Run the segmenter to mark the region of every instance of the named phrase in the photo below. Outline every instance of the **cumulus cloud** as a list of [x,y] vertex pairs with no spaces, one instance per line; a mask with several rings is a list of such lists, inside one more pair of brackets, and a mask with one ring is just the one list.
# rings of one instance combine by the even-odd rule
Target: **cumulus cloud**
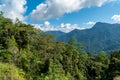
[[89,25],[93,25],[97,23],[96,22],[92,22],[90,21],[85,24]]
[[14,22],[16,19],[17,18],[21,19],[19,20],[24,20],[24,16],[23,16],[26,10],[25,4],[26,6],[26,0],[0,0],[0,12],[1,10],[4,14],[4,16],[9,18],[13,19]]
[[32,11],[30,15],[31,20],[37,21],[42,20],[47,20],[53,18],[58,18],[63,15],[65,14],[74,12],[79,10],[83,8],[95,6],[100,7],[105,3],[108,2],[112,1],[110,0],[46,0],[45,2],[38,5],[35,10]]
[[69,32],[75,29],[78,29],[81,30],[86,28],[79,27],[77,24],[72,24],[68,23],[64,24],[65,23],[61,23],[60,27],[59,25],[59,30],[65,32]]
[[44,23],[45,26],[50,26],[50,22],[46,21]]
[[113,15],[111,19],[117,23],[120,23],[120,15]]
[[[44,24],[33,24],[34,27],[38,29],[40,29],[44,31],[60,31],[68,33],[69,32],[75,29],[78,29],[81,30],[85,28],[80,27],[76,24],[72,24],[68,23],[64,24],[66,23],[62,23],[58,26],[57,27],[50,25],[50,22],[46,21],[45,20]],[[49,24],[48,25],[48,23],[49,23]],[[47,24],[47,25],[46,26],[46,24]]]

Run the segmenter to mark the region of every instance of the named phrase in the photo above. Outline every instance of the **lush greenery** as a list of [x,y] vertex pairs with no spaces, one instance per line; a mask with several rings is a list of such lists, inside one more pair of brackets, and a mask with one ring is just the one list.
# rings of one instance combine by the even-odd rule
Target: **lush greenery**
[[0,64],[0,80],[25,80],[24,76],[25,78],[25,74],[22,70],[18,69],[14,66],[9,64],[1,63]]
[[54,37],[34,28],[31,25],[25,24],[17,20],[13,23],[10,19],[6,18],[4,18],[1,13],[0,16],[0,80],[111,80],[119,78],[120,72],[120,51],[113,52],[112,51],[110,55],[106,55],[104,51],[99,52],[98,55],[93,55],[89,53],[85,53],[80,43],[75,40],[75,38],[71,38],[68,43],[58,42],[54,42]]

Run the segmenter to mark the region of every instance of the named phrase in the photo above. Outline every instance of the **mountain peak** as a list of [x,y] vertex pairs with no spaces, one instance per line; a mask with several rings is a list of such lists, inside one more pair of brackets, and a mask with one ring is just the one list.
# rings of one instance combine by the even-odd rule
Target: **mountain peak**
[[100,22],[98,22],[91,28],[95,29],[93,28],[103,28],[108,27],[112,24]]
[[92,27],[93,29],[100,28],[98,29],[105,28],[109,28],[109,27],[113,28],[120,27],[120,24],[117,23],[113,24],[100,22],[98,22]]
[[81,31],[79,29],[75,29],[72,31]]
[[93,26],[105,25],[109,25],[109,23],[102,22],[98,22]]

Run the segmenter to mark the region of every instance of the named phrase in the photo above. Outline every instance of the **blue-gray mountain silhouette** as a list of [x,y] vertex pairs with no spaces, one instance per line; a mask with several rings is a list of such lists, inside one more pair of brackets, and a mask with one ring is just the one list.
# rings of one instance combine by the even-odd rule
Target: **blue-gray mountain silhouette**
[[69,41],[71,37],[75,37],[77,40],[77,41],[81,42],[84,47],[84,49],[88,52],[97,53],[95,52],[104,51],[102,50],[109,52],[109,51],[118,50],[120,49],[120,24],[112,24],[99,22],[95,24],[92,28],[83,30],[78,30],[76,29],[68,33],[59,32],[58,30],[58,32],[56,31],[54,32],[50,31],[49,34],[52,34],[56,36],[56,40],[58,41],[67,42]]

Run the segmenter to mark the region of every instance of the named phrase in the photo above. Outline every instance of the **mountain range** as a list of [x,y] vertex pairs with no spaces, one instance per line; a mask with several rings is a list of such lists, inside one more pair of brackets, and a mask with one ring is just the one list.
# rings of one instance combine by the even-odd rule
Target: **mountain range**
[[107,23],[97,22],[92,28],[88,29],[80,30],[76,29],[68,33],[66,33],[59,31],[48,31],[45,33],[51,34],[56,36],[56,41],[68,42],[71,38],[71,37],[75,37],[79,43],[80,42],[84,47],[85,51],[93,53],[97,53],[101,51],[104,51],[109,52],[115,50],[119,50],[120,48],[120,24],[111,24]]

